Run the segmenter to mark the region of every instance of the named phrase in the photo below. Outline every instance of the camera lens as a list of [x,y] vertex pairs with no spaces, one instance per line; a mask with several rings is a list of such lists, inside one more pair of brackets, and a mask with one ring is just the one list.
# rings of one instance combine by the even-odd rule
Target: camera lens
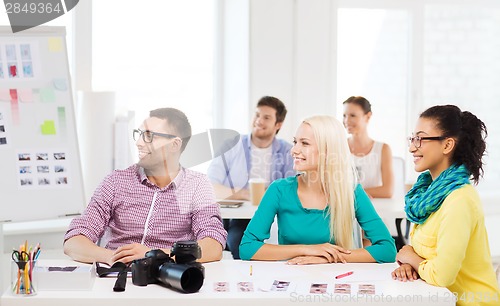
[[196,241],[177,241],[172,247],[171,256],[175,256],[175,261],[180,264],[188,263],[193,262],[197,259],[201,258],[201,249]]
[[180,291],[188,293],[193,293],[199,291],[203,284],[204,278],[203,271],[199,267],[180,264],[164,263],[166,264],[161,265],[158,278],[162,283],[167,284]]

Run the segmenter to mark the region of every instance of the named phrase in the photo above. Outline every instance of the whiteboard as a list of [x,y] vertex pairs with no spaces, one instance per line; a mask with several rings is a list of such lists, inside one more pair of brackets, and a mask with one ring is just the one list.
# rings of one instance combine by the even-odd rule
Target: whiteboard
[[24,221],[50,219],[74,215],[82,212],[85,206],[81,167],[76,134],[74,110],[66,47],[65,27],[38,27],[13,34],[10,27],[0,27],[0,221]]

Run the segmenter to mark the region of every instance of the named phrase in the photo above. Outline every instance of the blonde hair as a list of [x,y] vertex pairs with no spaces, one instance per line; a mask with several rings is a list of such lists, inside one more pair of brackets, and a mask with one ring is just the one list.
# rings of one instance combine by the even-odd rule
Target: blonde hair
[[355,213],[354,208],[354,190],[356,182],[355,173],[356,170],[351,158],[345,130],[342,124],[336,119],[330,116],[314,116],[304,120],[303,123],[307,124],[312,128],[319,152],[318,169],[317,169],[322,188],[328,200],[328,213],[330,216],[330,236],[331,240],[335,239],[335,244],[348,249],[352,248],[354,244],[353,237],[353,222]]

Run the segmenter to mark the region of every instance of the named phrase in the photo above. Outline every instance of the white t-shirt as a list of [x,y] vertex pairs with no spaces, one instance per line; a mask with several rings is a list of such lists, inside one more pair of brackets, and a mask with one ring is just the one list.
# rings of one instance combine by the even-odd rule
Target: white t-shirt
[[351,154],[353,158],[356,168],[358,172],[359,179],[359,183],[365,188],[377,187],[382,186],[382,173],[381,164],[383,143],[375,141],[373,146],[371,150],[367,155],[363,156],[358,156]]
[[250,153],[251,162],[250,179],[256,179],[254,178],[264,179],[268,185],[271,180],[272,153],[272,145],[266,148],[257,148],[252,142]]

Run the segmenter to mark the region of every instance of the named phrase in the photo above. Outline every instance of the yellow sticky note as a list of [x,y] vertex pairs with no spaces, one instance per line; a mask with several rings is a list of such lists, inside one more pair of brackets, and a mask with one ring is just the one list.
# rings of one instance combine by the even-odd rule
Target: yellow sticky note
[[48,37],[49,51],[54,52],[58,52],[62,51],[63,44],[62,43],[62,38],[58,37],[50,37],[49,39]]
[[45,120],[43,124],[41,126],[41,131],[42,135],[54,135],[56,134],[56,130],[54,121],[52,120]]

